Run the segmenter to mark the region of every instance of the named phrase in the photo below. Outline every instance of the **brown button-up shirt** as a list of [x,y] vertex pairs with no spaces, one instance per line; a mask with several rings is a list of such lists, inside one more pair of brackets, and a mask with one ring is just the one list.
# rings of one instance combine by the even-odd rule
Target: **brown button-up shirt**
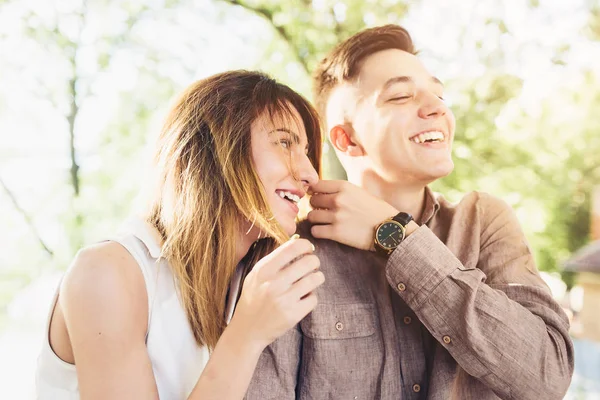
[[505,203],[484,193],[471,193],[455,206],[427,189],[423,216],[419,227],[386,259],[374,253],[359,250],[331,241],[312,238],[307,221],[300,225],[299,233],[314,243],[327,281],[317,290],[319,305],[298,326],[268,347],[261,356],[247,395],[247,399],[300,399],[304,400],[341,399],[498,399],[539,400],[562,399],[569,385],[573,370],[573,349],[568,333],[568,319],[551,295],[535,267],[533,257],[514,213]]

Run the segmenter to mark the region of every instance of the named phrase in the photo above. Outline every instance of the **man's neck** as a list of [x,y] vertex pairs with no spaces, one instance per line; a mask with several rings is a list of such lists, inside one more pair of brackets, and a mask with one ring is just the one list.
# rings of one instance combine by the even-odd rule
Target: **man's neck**
[[401,212],[406,212],[412,215],[415,221],[420,221],[424,209],[425,189],[425,185],[421,183],[414,183],[410,184],[398,182],[394,182],[386,181],[374,173],[365,172],[354,176],[349,175],[348,180],[352,183],[364,189],[371,194],[385,201]]

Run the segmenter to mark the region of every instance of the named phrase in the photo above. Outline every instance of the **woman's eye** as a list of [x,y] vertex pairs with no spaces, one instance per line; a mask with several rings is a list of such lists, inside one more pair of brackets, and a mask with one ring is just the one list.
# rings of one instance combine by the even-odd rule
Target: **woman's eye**
[[291,141],[287,139],[281,139],[280,141],[279,139],[279,144],[284,148],[289,149],[291,146]]

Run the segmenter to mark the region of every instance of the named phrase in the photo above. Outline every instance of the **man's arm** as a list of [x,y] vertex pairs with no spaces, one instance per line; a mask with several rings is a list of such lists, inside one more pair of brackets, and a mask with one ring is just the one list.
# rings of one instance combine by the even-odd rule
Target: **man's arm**
[[[468,240],[477,241],[466,247],[467,257],[478,251],[478,261],[465,266],[427,226],[418,227],[413,221],[407,227],[407,237],[392,254],[386,265],[387,281],[412,309],[430,332],[450,353],[464,370],[484,383],[503,398],[530,399],[561,399],[569,385],[573,370],[573,348],[568,333],[568,319],[557,303],[553,300],[547,287],[539,275],[522,231],[512,210],[507,204],[488,195],[479,194],[476,212],[457,222],[452,228],[467,232],[479,232]],[[314,237],[334,240],[363,250],[372,249],[374,228],[385,219],[399,212],[393,206],[350,183],[342,181],[321,181],[312,187],[316,194],[311,197],[311,204],[315,209],[308,214],[308,220],[314,224],[310,230]],[[456,247],[456,241],[452,239],[448,246]]]
[[522,399],[562,399],[569,385],[573,370],[573,348],[568,333],[568,319],[560,307],[552,298],[547,287],[537,273],[532,256],[515,215],[505,203],[483,194],[480,204],[485,221],[481,236],[479,262],[477,266],[465,267],[444,244],[425,226],[418,228],[391,255],[386,267],[388,282],[404,300],[434,337],[442,344],[465,371],[483,382],[500,397]]
[[297,326],[278,339],[266,348],[261,355],[257,365],[251,382],[248,388],[245,400],[291,400],[296,398],[296,390],[298,374],[300,364],[302,341],[302,335],[298,326]]

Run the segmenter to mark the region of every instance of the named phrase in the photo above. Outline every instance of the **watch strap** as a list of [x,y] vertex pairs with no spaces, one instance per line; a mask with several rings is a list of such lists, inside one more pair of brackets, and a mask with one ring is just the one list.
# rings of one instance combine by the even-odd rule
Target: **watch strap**
[[409,222],[413,220],[413,217],[409,214],[405,212],[400,212],[392,218],[395,221],[401,224],[402,226],[406,227],[406,226]]
[[392,253],[394,249],[386,249],[377,244],[374,245],[376,252],[377,253],[384,256],[388,256]]

